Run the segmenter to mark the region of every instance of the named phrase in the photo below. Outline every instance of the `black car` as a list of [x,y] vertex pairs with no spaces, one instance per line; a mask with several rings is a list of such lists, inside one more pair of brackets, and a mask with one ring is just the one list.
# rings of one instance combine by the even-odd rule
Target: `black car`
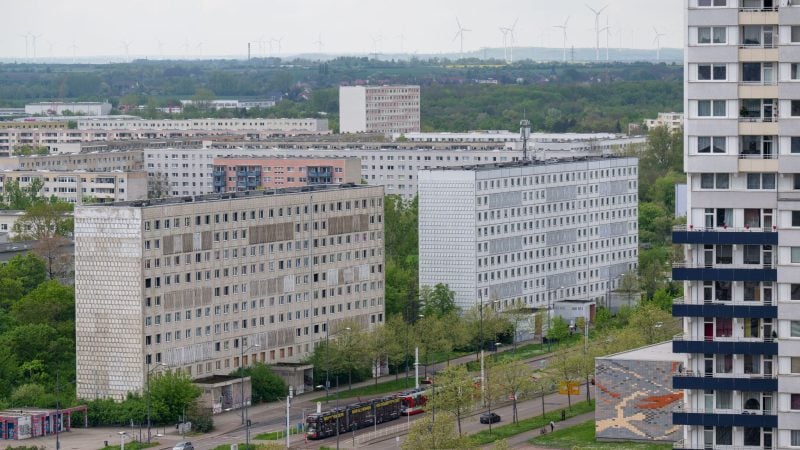
[[480,416],[480,423],[485,424],[496,423],[501,421],[501,418],[498,414],[494,413],[485,413]]

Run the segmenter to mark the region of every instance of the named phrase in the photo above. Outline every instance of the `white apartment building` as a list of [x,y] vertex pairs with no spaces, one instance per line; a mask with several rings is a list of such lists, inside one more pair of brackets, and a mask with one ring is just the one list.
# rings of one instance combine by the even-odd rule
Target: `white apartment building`
[[111,397],[118,400],[143,389],[148,371],[160,363],[196,378],[225,374],[258,361],[271,364],[304,362],[316,345],[351,319],[368,328],[384,321],[383,188],[343,184],[276,191],[253,191],[78,207],[75,211],[75,259],[77,394],[79,398]]
[[96,151],[81,153],[74,153],[43,155],[0,157],[0,169],[46,170],[59,171],[84,170],[92,172],[97,171],[143,171],[143,150],[138,150],[127,150],[123,151],[115,150],[101,152]]
[[[472,164],[507,163],[522,159],[522,151],[509,146],[507,142],[408,143],[312,142],[234,142],[228,143],[220,141],[201,148],[167,149],[145,149],[145,169],[151,178],[168,187],[168,195],[198,195],[213,192],[213,158],[230,156],[339,158],[356,157],[361,158],[361,171],[363,179],[370,185],[383,185],[387,194],[399,195],[406,199],[412,199],[417,193],[417,175],[419,170]],[[635,139],[619,136],[615,139],[596,141],[589,139],[559,139],[554,135],[553,141],[533,145],[529,156],[536,158],[565,158],[609,154],[643,145],[643,138]]]
[[106,115],[110,113],[112,108],[112,104],[105,102],[43,102],[28,104],[25,105],[25,114],[38,115],[64,115],[64,111],[73,114],[90,115],[94,116],[99,115]]
[[683,319],[684,333],[672,343],[674,352],[688,354],[687,369],[673,378],[673,387],[684,390],[684,399],[673,414],[673,424],[683,426],[684,439],[678,447],[689,449],[784,449],[800,447],[800,202],[800,34],[800,3],[775,0],[688,0],[683,4],[686,16],[684,81],[685,139],[684,166],[688,177],[687,228],[673,232],[673,243],[684,244],[684,261],[673,267],[673,279],[684,282],[684,297],[673,304],[673,315]]
[[671,132],[682,131],[684,124],[684,113],[668,112],[662,112],[654,119],[645,119],[644,124],[647,129],[652,129],[657,127],[664,126]]
[[411,85],[386,85],[382,86],[339,86],[340,133],[362,133],[366,132],[386,134],[420,132],[420,87]]
[[29,186],[34,180],[38,179],[42,181],[40,196],[48,198],[54,196],[63,201],[76,204],[93,203],[106,203],[133,200],[147,199],[147,176],[145,172],[98,171],[92,172],[81,170],[68,171],[52,170],[0,170],[0,194],[4,194],[6,184],[12,181],[18,182],[21,187]]
[[112,117],[78,120],[78,130],[103,130],[107,131],[118,130],[192,130],[236,132],[245,131],[259,131],[266,132],[326,134],[330,133],[327,119],[303,118],[296,119],[280,118],[230,118],[216,119],[212,118],[204,119],[173,119],[151,120],[125,118],[117,120]]
[[564,299],[602,300],[609,290],[613,290],[622,274],[636,268],[638,243],[638,158],[590,157],[572,160],[530,161],[421,170],[419,174],[419,286],[445,283],[455,292],[457,305],[465,311],[480,302],[502,309],[516,303],[535,308],[549,307],[554,302]]

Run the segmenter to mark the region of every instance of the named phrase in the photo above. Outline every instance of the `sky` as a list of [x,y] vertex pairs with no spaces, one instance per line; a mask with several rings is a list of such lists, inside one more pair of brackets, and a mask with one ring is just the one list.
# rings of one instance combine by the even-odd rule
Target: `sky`
[[[610,47],[654,48],[655,27],[661,35],[661,47],[681,47],[683,43],[683,1],[678,0],[257,0],[24,0],[2,0],[4,19],[0,34],[0,58],[22,58],[34,56],[34,34],[36,57],[143,56],[151,57],[244,56],[250,41],[252,56],[282,56],[315,52],[357,54],[380,53],[454,53],[460,50],[457,19],[465,29],[463,43],[465,52],[504,45],[500,27],[510,28],[518,18],[515,30],[515,46],[562,47],[562,31],[553,26],[567,24],[568,47],[595,47],[595,16],[586,5],[598,10],[607,5],[600,18],[600,27],[610,26]],[[600,46],[605,47],[606,35],[603,31]]]

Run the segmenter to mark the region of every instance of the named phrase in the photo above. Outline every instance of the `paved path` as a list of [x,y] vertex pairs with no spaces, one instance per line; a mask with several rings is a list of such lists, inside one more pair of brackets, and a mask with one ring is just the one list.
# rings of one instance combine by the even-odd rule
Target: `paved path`
[[[508,438],[507,441],[511,448],[532,450],[553,449],[550,447],[533,446],[526,441],[541,435],[540,430],[536,429]],[[555,430],[559,430],[583,423],[594,418],[594,412],[588,412],[568,419],[564,421],[555,422]],[[488,445],[483,448],[491,449],[493,445]],[[549,431],[549,426],[547,428]]]

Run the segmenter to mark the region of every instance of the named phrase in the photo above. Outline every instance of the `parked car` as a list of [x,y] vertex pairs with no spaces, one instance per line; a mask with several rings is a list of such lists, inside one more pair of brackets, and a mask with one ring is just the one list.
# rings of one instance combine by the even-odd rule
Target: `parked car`
[[501,421],[501,417],[497,414],[492,412],[493,413],[485,413],[480,416],[480,423],[485,424],[496,423]]
[[180,442],[176,444],[173,448],[173,450],[194,450],[192,443],[187,441],[188,442]]

